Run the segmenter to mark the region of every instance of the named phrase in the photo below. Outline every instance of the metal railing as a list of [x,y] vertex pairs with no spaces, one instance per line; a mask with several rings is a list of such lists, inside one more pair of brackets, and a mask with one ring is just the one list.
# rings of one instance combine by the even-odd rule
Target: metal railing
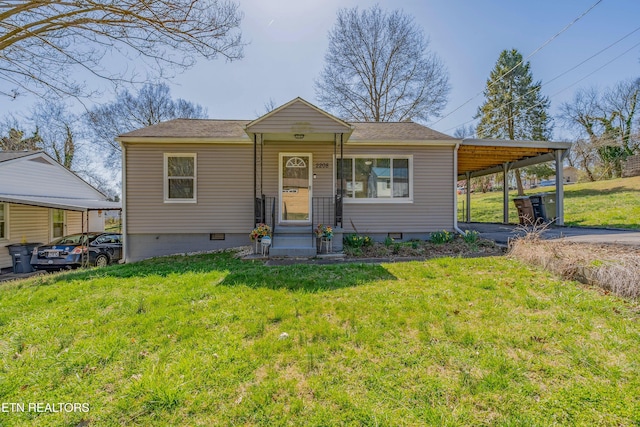
[[326,225],[335,226],[336,214],[335,198],[330,196],[328,197],[312,197],[312,225],[315,227],[320,224]]

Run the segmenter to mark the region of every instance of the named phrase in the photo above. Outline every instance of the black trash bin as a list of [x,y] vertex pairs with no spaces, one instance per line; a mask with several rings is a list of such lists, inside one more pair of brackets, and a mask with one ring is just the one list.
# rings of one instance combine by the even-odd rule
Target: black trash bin
[[7,246],[13,262],[13,273],[19,274],[33,272],[34,270],[31,265],[31,255],[34,248],[38,246],[42,245],[42,243],[26,243],[22,244],[12,244]]
[[534,219],[536,223],[541,222],[547,222],[548,219],[544,203],[543,202],[541,194],[537,194],[529,196],[533,210],[534,215]]

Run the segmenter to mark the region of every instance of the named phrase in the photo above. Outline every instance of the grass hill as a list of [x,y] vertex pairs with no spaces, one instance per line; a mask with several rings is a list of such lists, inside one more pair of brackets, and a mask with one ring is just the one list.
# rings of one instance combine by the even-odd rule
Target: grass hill
[[[565,225],[599,227],[607,227],[640,229],[640,176],[636,177],[625,178],[594,182],[572,184],[564,186],[565,196]],[[471,220],[475,222],[502,222],[502,202],[503,196],[501,191],[486,193],[472,193],[471,198]],[[510,222],[518,223],[517,210],[513,202],[513,197],[517,196],[517,192],[513,191],[510,194]],[[459,221],[463,221],[465,196],[461,194],[458,198]],[[525,191],[527,195],[543,192],[554,192],[556,187],[545,187]]]

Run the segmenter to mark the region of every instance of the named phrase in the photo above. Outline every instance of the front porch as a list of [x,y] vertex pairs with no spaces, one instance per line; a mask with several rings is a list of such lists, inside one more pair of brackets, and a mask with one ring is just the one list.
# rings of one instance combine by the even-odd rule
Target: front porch
[[[246,125],[245,131],[253,141],[253,161],[254,221],[256,225],[262,223],[269,225],[272,231],[269,255],[273,257],[309,257],[318,255],[322,246],[323,252],[342,252],[342,196],[345,183],[338,179],[336,166],[343,157],[343,144],[353,130],[352,126],[332,116],[301,99],[297,99]],[[321,242],[314,232],[319,225],[331,226],[335,233],[330,242]]]
[[[280,201],[277,196],[262,196],[255,200],[256,212],[255,224],[263,223],[268,225],[272,230],[271,243],[268,253],[270,257],[312,257],[320,254],[337,253],[342,252],[342,204],[339,196],[331,197],[311,197],[310,224],[283,224],[278,219],[283,217],[282,209],[286,209],[286,202]],[[319,225],[330,225],[333,229],[333,235],[330,241],[323,240],[316,235],[316,229]],[[257,251],[261,251],[260,247]]]

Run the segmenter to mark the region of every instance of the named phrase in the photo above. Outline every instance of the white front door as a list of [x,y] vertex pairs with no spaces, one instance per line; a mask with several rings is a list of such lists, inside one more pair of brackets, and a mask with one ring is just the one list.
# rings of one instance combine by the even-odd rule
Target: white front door
[[300,154],[296,153],[280,153],[279,167],[280,213],[279,218],[281,223],[290,223],[309,224],[311,219],[312,181],[312,155],[309,153]]

